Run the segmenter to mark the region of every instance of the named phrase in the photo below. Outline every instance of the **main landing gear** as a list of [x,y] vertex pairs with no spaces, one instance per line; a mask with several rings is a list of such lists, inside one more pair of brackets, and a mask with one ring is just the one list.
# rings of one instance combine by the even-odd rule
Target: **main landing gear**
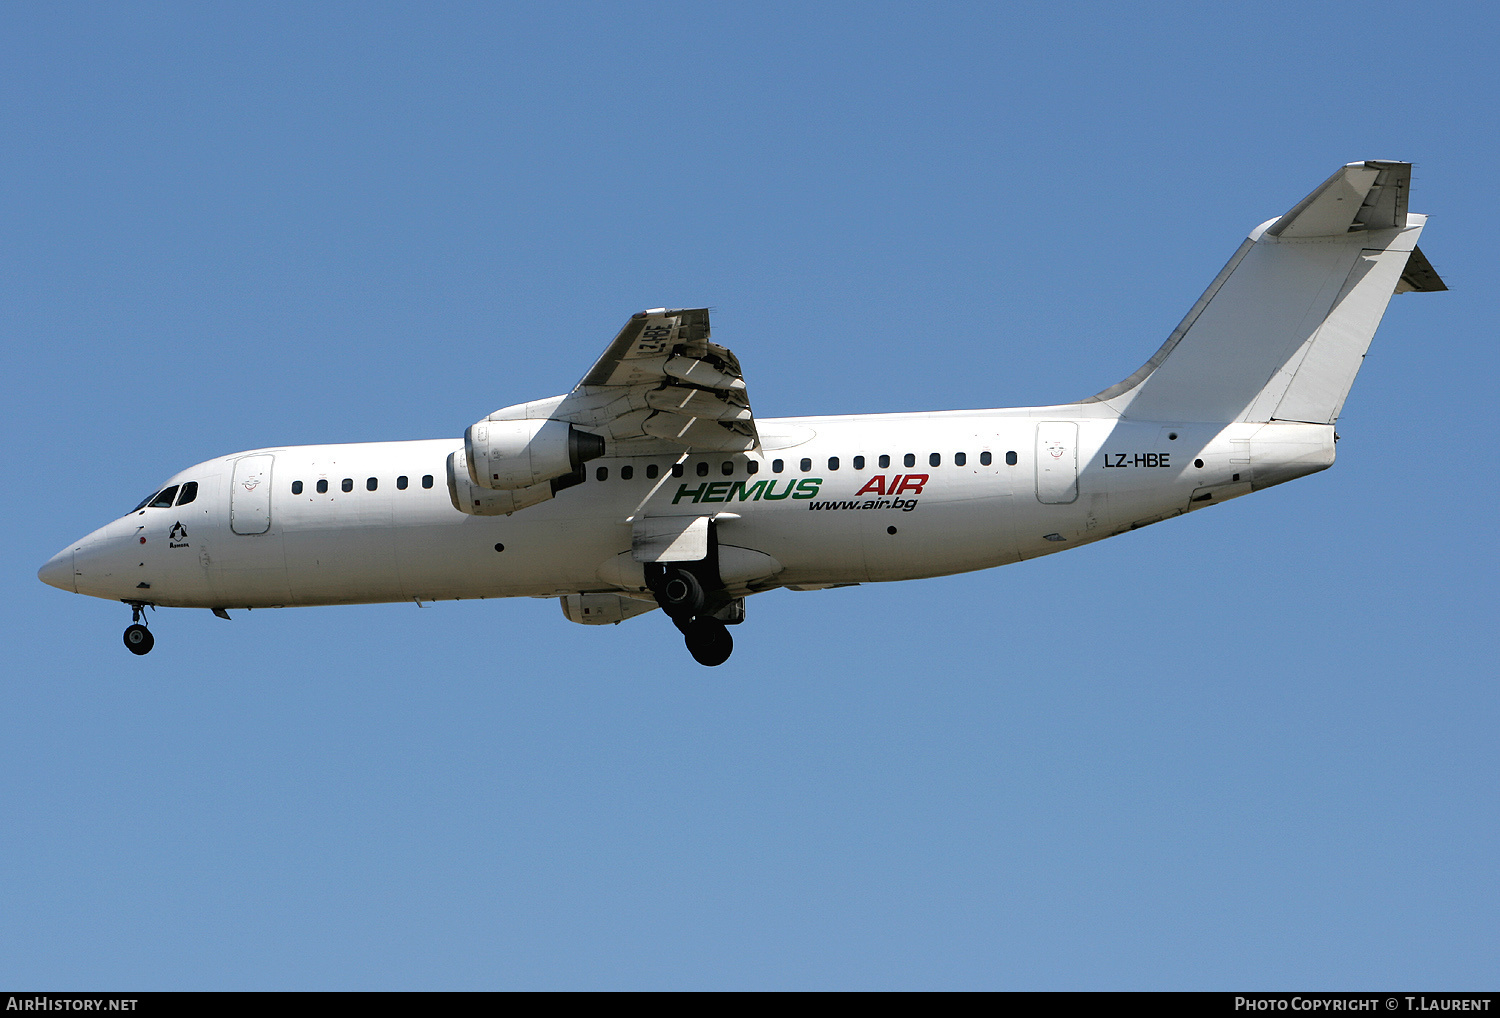
[[652,590],[659,605],[683,634],[687,648],[695,660],[706,666],[719,666],[730,657],[733,649],[733,639],[724,623],[707,612],[707,598],[702,583],[694,573],[686,569],[673,566],[664,569]]
[[125,629],[123,636],[124,644],[130,652],[138,656],[148,654],[154,646],[154,638],[146,626],[142,622],[144,615],[145,602],[128,602],[132,609],[132,624]]
[[717,666],[728,660],[733,650],[733,639],[724,623],[711,617],[693,620],[685,624],[674,619],[684,636],[687,649],[697,662],[706,666]]

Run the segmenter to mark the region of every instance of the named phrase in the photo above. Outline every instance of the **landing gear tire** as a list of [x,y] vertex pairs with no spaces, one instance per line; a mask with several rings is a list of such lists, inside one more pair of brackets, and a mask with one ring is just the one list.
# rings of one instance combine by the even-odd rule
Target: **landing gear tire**
[[154,639],[151,633],[143,624],[132,624],[124,630],[123,639],[126,647],[135,655],[144,655],[150,652],[154,645]]
[[658,602],[666,614],[674,619],[690,619],[702,612],[705,601],[704,591],[698,578],[690,572],[674,568],[667,571],[655,593]]
[[697,662],[710,667],[722,664],[731,656],[733,648],[733,639],[727,628],[723,623],[713,619],[700,619],[693,622],[683,629],[687,648]]

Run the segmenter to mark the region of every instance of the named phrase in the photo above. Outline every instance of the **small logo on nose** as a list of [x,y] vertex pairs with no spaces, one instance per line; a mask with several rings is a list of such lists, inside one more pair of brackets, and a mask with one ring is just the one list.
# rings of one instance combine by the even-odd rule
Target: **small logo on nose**
[[169,535],[169,548],[182,548],[189,547],[187,540],[187,532],[185,527],[179,520],[170,528]]

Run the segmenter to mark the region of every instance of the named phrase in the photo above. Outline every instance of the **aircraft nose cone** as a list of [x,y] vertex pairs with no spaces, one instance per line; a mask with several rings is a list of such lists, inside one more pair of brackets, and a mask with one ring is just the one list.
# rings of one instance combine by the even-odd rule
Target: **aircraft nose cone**
[[73,560],[75,551],[71,546],[51,557],[38,571],[38,577],[45,583],[70,592],[76,592]]

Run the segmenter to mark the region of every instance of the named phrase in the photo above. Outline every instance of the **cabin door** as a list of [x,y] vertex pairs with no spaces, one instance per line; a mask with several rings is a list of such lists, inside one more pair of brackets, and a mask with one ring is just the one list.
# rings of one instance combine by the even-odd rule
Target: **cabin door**
[[236,462],[231,490],[230,511],[231,531],[241,535],[256,535],[266,533],[271,526],[271,487],[274,456],[268,453],[242,457]]
[[1037,499],[1043,504],[1070,504],[1078,499],[1078,468],[1077,455],[1078,425],[1074,422],[1041,422],[1037,425],[1035,454]]

